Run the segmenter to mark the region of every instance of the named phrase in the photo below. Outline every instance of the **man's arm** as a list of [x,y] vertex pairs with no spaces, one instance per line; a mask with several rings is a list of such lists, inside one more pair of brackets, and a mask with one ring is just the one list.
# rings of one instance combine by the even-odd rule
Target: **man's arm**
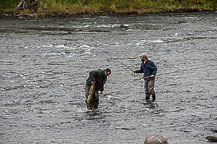
[[93,84],[94,84],[96,79],[95,78],[95,73],[96,72],[92,71],[89,73],[89,77],[92,85]]
[[135,70],[132,72],[137,73],[143,73],[142,65],[141,65],[139,70]]
[[157,68],[155,64],[153,63],[155,62],[151,62],[149,67],[152,69],[152,75],[151,73],[150,77],[154,77],[155,76],[157,72]]

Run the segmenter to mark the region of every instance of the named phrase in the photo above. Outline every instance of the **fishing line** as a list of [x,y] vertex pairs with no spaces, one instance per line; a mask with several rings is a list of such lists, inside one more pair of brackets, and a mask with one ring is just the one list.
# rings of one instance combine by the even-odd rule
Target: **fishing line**
[[208,66],[203,66],[199,67],[191,68],[180,70],[175,71],[171,72],[169,72],[156,75],[158,76],[166,75],[170,74],[182,72],[192,70],[197,70],[206,68],[211,67],[217,67],[217,65],[206,65]]
[[[192,70],[197,70],[206,68],[211,67],[217,67],[217,65],[206,65],[208,66],[203,66],[199,67],[191,68],[180,70],[176,70],[178,71],[169,72],[155,75],[158,77],[160,76],[172,74],[182,72]],[[142,77],[141,79],[146,79],[151,78],[149,77]],[[140,80],[140,79],[136,79],[136,80]]]
[[[203,66],[199,67],[191,68],[180,70],[175,71],[171,72],[164,73],[160,74],[157,74],[156,77],[159,77],[160,76],[172,74],[182,72],[192,70],[197,70],[210,67],[217,67],[217,65],[206,65],[208,66]],[[148,77],[142,77],[142,79],[146,79],[150,77]],[[135,80],[139,80],[141,79],[137,79]]]
[[[163,73],[161,74],[157,74],[156,77],[163,76],[163,75],[167,75],[181,72],[192,70],[197,70],[206,68],[211,67],[217,67],[217,65],[207,65],[205,66],[197,67],[184,69],[170,72]],[[133,72],[134,70],[124,63],[117,58],[115,59],[120,63],[125,66],[125,68]],[[132,73],[135,74],[141,78],[137,78],[136,80],[145,79],[151,78],[149,77],[144,77],[139,74],[141,73]]]

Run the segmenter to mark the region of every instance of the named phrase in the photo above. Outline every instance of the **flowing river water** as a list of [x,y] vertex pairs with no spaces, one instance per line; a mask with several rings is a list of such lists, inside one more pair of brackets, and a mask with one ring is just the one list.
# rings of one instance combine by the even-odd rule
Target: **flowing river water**
[[[193,13],[150,15],[138,16],[134,15],[126,16],[104,16],[60,18],[24,19],[0,19],[0,144],[7,144],[106,144],[143,144],[146,136],[150,134],[157,133],[168,139],[169,144],[208,144],[205,137],[209,135],[217,135],[210,130],[217,129],[217,43],[217,12],[212,13]],[[84,86],[90,70],[111,68],[112,72],[105,85],[104,94],[100,96],[100,104],[98,109],[92,111],[86,109]],[[150,59],[156,63],[158,70],[155,85],[155,89],[157,96],[155,104],[145,105],[145,96],[143,82],[138,75],[133,76],[131,70],[140,68],[139,54],[144,52],[148,53]]]

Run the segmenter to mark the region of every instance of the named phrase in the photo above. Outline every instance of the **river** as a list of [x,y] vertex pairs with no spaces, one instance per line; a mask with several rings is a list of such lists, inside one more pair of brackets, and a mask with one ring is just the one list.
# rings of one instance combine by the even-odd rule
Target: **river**
[[[211,13],[193,13],[165,14],[117,16],[100,16],[82,17],[27,19],[29,18],[12,19],[14,18],[0,19],[0,144],[104,144],[143,144],[147,135],[157,133],[167,138],[169,144],[209,144],[204,137],[211,135],[217,135],[210,130],[217,129],[217,74],[217,12]],[[100,96],[100,104],[98,109],[90,111],[86,109],[84,86],[90,70],[111,68],[112,72],[105,85],[104,94]],[[140,75],[133,76],[131,70],[140,68],[139,54],[144,52],[148,53],[150,59],[156,63],[158,70],[155,84],[156,102],[150,105],[145,105],[145,95],[143,85]]]

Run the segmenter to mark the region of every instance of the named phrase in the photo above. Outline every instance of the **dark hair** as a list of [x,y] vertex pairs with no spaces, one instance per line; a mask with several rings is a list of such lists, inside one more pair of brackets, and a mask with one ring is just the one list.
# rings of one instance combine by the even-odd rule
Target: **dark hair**
[[111,69],[107,68],[103,71],[110,72],[111,75]]

